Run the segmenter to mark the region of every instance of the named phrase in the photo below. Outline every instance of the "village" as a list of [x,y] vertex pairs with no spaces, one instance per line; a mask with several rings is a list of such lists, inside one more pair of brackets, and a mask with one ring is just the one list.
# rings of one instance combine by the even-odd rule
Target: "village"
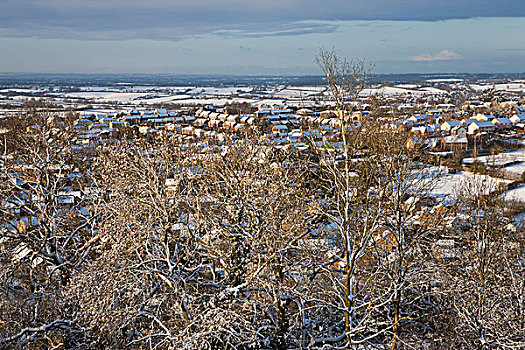
[[0,350],[227,350],[472,350],[525,350],[525,1],[315,0],[251,1],[3,0],[0,9]]
[[[400,249],[413,249],[418,258],[439,269],[466,261],[477,248],[477,238],[466,238],[481,221],[491,217],[489,230],[501,230],[507,252],[519,255],[519,239],[525,218],[525,108],[520,94],[489,100],[484,93],[453,104],[451,94],[424,92],[415,97],[403,90],[401,95],[377,95],[383,88],[365,89],[342,109],[320,87],[285,87],[276,92],[293,91],[296,98],[276,99],[272,95],[249,102],[235,99],[239,90],[230,88],[221,101],[201,97],[203,103],[172,106],[128,104],[124,107],[98,100],[62,101],[30,100],[13,109],[5,109],[0,136],[5,134],[6,153],[2,154],[0,251],[6,253],[10,264],[28,263],[34,269],[50,265],[78,264],[105,247],[117,247],[113,236],[102,233],[112,231],[111,215],[127,215],[122,222],[125,228],[136,219],[140,228],[148,223],[149,207],[154,213],[165,204],[173,213],[159,217],[163,230],[183,239],[193,235],[206,242],[218,239],[220,230],[230,230],[231,215],[238,215],[225,198],[246,210],[253,210],[237,194],[232,194],[220,179],[227,178],[249,193],[262,187],[264,201],[300,188],[298,210],[277,225],[278,229],[299,237],[299,246],[320,247],[322,259],[330,260],[338,253],[342,228],[329,219],[337,199],[325,199],[325,187],[311,193],[325,171],[338,180],[353,181],[347,202],[359,210],[355,226],[364,218],[377,221],[362,262],[379,258],[386,265],[404,258]],[[349,155],[342,151],[349,148],[347,135],[371,134],[371,143]],[[428,246],[422,250],[399,240],[402,231],[397,224],[420,235]],[[22,279],[13,278],[7,287],[13,296],[27,290]],[[281,174],[283,183],[271,197],[265,197],[266,186],[276,186],[274,173]],[[237,181],[238,170],[227,172],[230,166],[248,169]],[[268,225],[258,220],[259,224],[242,229],[250,231]],[[290,207],[288,193],[278,204]],[[333,264],[335,271],[348,266],[341,261]],[[211,178],[209,183],[199,177],[201,171]],[[219,269],[218,274],[226,276],[234,273]],[[340,166],[352,163],[352,172]],[[53,276],[65,278],[58,268]],[[398,216],[404,218],[400,223],[392,225]],[[436,280],[433,285],[444,288],[444,284]],[[210,224],[212,232],[201,231]],[[311,95],[305,99],[303,91],[310,91]],[[402,188],[402,195],[394,193],[398,187]],[[294,224],[301,229],[289,230]],[[366,153],[377,147],[373,155]]]

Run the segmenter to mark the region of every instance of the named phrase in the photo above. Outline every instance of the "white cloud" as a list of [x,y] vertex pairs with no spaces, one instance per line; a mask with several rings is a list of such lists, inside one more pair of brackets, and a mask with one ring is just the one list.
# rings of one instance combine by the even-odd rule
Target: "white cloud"
[[407,59],[411,61],[425,61],[429,62],[436,61],[451,60],[455,60],[464,59],[465,57],[453,51],[449,50],[443,50],[439,52],[434,54],[424,53],[422,53],[418,55],[409,57]]

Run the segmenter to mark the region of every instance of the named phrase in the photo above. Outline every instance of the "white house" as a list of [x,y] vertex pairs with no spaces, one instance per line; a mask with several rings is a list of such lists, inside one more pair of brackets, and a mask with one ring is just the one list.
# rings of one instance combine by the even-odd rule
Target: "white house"
[[463,126],[462,125],[460,121],[445,121],[445,122],[441,124],[440,128],[442,131],[446,131],[449,132],[455,127]]
[[451,135],[454,136],[462,137],[466,137],[467,131],[463,126],[457,126],[451,129]]
[[485,114],[480,114],[482,113],[478,114],[474,117],[474,118],[479,121],[492,121],[495,117],[491,115]]
[[517,113],[519,114],[515,114],[509,118],[512,122],[514,124],[520,123],[524,123],[525,121],[525,113]]
[[513,122],[508,118],[494,118],[492,121],[492,122],[497,128],[502,129],[511,129],[513,126]]
[[466,127],[467,127],[474,122],[478,120],[475,119],[470,118],[466,119],[464,119],[460,122]]
[[407,119],[407,121],[416,126],[421,125],[426,122],[429,118],[431,116],[427,115],[414,115]]
[[468,133],[470,134],[474,134],[482,132],[491,132],[495,130],[495,126],[492,122],[488,121],[475,121],[468,126]]

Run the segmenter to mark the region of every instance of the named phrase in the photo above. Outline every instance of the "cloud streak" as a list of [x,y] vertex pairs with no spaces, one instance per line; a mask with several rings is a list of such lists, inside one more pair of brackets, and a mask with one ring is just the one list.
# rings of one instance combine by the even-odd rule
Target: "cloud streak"
[[455,60],[464,59],[465,57],[453,51],[449,50],[443,50],[439,52],[434,54],[422,53],[418,55],[409,57],[407,58],[409,61],[424,62],[442,61],[449,60]]
[[316,0],[223,0],[219,2],[215,0],[188,1],[184,0],[150,0],[146,2],[136,0],[3,0],[0,3],[0,35],[11,37],[66,38],[93,40],[105,39],[110,40],[146,39],[171,40],[222,32],[230,35],[250,37],[279,36],[296,36],[315,33],[329,33],[336,29],[326,26],[305,26],[304,22],[324,21],[383,20],[406,21],[433,21],[479,17],[525,17],[525,5],[522,0],[501,0],[497,2],[492,0],[405,0],[401,2],[389,0],[331,0],[324,2]]
[[322,34],[333,33],[339,26],[333,23],[318,23],[306,21],[304,22],[296,22],[285,25],[281,25],[276,28],[264,30],[219,30],[214,32],[213,34],[228,38],[260,38],[267,37],[290,36],[310,34]]

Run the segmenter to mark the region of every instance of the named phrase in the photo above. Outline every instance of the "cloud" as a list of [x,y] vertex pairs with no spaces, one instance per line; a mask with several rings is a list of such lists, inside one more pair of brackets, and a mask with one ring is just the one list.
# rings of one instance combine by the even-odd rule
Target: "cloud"
[[423,53],[416,56],[412,56],[407,58],[408,60],[413,61],[424,61],[429,62],[436,61],[451,60],[455,60],[464,59],[465,57],[453,51],[449,50],[443,50],[435,54]]
[[479,17],[525,17],[525,5],[523,0],[406,0],[402,1],[382,0],[331,0],[327,1],[309,0],[221,0],[201,0],[197,1],[175,0],[89,0],[0,0],[0,29],[3,36],[18,37],[63,38],[93,40],[104,39],[108,40],[143,39],[174,40],[219,32],[236,33],[233,35],[258,37],[269,36],[296,36],[315,33],[331,33],[335,27],[305,27],[304,22],[324,21],[329,22],[361,20],[430,21]]
[[265,30],[259,30],[255,29],[251,30],[216,30],[213,34],[228,38],[257,38],[283,36],[291,36],[309,34],[318,34],[331,33],[337,30],[339,25],[332,23],[319,23],[312,21],[306,21],[302,22],[295,22],[284,25],[279,25],[274,28],[270,27]]

